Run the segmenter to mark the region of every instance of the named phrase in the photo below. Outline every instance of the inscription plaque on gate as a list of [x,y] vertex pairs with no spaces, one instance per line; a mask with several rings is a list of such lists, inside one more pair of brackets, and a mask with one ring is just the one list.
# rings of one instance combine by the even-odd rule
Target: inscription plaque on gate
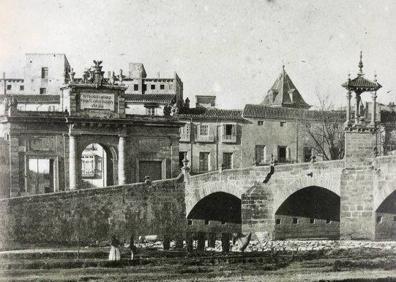
[[112,94],[92,93],[86,92],[82,92],[80,95],[80,109],[94,109],[105,110],[109,110],[113,111],[114,109],[114,95]]

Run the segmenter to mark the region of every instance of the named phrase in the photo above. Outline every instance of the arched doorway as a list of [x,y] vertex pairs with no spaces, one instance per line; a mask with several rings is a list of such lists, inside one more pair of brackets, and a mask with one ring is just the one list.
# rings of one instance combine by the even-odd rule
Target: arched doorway
[[109,186],[115,184],[114,177],[114,168],[115,170],[114,162],[115,158],[114,156],[115,152],[110,148],[101,145],[97,143],[91,143],[85,147],[81,154],[81,184],[82,188],[92,188]]
[[300,238],[316,238],[339,239],[340,208],[340,197],[336,194],[327,189],[316,186],[310,186],[299,190],[288,197],[279,207],[275,214],[275,239]]
[[376,240],[396,240],[396,191],[394,191],[383,201],[376,211],[376,221],[375,236]]

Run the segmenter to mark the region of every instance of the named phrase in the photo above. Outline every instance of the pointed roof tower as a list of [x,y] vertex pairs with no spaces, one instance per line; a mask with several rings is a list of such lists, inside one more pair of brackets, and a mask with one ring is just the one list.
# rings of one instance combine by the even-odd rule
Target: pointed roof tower
[[306,103],[286,72],[285,70],[285,66],[282,67],[282,72],[266,95],[263,102],[260,104],[273,107],[281,107],[300,108],[307,109],[312,107]]

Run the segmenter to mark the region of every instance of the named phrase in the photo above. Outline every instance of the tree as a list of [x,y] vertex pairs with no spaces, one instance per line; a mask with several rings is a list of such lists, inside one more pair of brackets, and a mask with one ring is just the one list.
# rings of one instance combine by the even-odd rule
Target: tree
[[309,138],[309,143],[311,144],[314,155],[322,156],[324,160],[331,160],[342,159],[344,156],[345,138],[343,125],[345,120],[345,111],[334,111],[334,107],[330,100],[330,96],[324,96],[317,95],[319,106],[318,110],[314,111],[308,111],[306,115],[303,119],[303,126],[304,132]]

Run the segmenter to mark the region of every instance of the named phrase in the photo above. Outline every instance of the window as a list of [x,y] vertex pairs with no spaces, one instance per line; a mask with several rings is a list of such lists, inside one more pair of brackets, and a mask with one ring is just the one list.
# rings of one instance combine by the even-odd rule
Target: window
[[190,219],[188,219],[188,225],[192,225],[192,220]]
[[164,90],[165,88],[164,84],[161,84],[160,87],[161,90]]
[[284,121],[280,122],[280,127],[284,127],[286,124],[286,122],[282,122]]
[[311,160],[312,154],[312,148],[310,147],[305,147],[303,148],[304,158],[304,162],[309,162]]
[[206,219],[205,221],[205,225],[208,225],[209,224],[209,220]]
[[233,127],[233,125],[228,124],[226,125],[225,126],[225,134],[228,135],[232,135]]
[[287,150],[287,147],[285,146],[278,146],[278,162],[286,162],[287,158],[287,152],[286,154]]
[[182,167],[183,167],[183,161],[187,156],[187,152],[184,152],[180,151],[179,154],[179,166]]
[[48,67],[42,67],[41,72],[41,78],[44,79],[48,79]]
[[277,225],[281,224],[281,220],[282,219],[278,218],[276,220],[276,225]]
[[199,135],[204,136],[210,135],[209,134],[209,125],[205,124],[201,124],[199,127]]
[[331,220],[330,219],[326,219],[326,224],[330,224],[331,222]]
[[186,124],[184,125],[186,126],[180,127],[180,140],[183,141],[190,141],[190,129],[191,125],[188,123]]
[[24,85],[20,85],[20,91],[24,91]]
[[143,91],[146,91],[147,89],[147,85],[145,84],[143,84]]
[[222,168],[225,169],[231,169],[232,167],[232,159],[233,153],[223,153],[223,161]]
[[146,108],[146,115],[155,115],[156,113],[156,108],[150,107],[148,108]]
[[223,129],[222,141],[225,142],[236,142],[236,124],[223,124]]
[[310,223],[313,224],[315,223],[315,219],[314,218],[310,218]]
[[292,221],[293,224],[298,224],[298,218],[293,218]]
[[264,125],[263,124],[263,121],[259,121],[256,123],[260,126]]
[[151,87],[152,90],[156,90],[154,89],[156,88],[154,84],[152,84]]
[[377,216],[376,220],[377,224],[383,223],[382,222],[382,216]]
[[266,150],[265,145],[256,145],[255,150],[256,165],[260,165],[265,164],[266,160]]
[[[394,216],[393,219],[393,221],[396,221],[396,216]],[[8,140],[8,139],[7,138],[7,140]]]
[[205,172],[209,171],[209,153],[207,152],[200,152],[199,155],[199,171],[201,172]]
[[7,85],[7,90],[11,90],[12,86],[13,85]]
[[27,165],[27,181],[28,191],[33,194],[49,193],[54,191],[54,160],[46,158],[40,159],[42,158],[29,158]]
[[138,91],[139,89],[139,85],[138,84],[134,84],[134,91]]
[[46,88],[40,88],[40,94],[46,94]]

